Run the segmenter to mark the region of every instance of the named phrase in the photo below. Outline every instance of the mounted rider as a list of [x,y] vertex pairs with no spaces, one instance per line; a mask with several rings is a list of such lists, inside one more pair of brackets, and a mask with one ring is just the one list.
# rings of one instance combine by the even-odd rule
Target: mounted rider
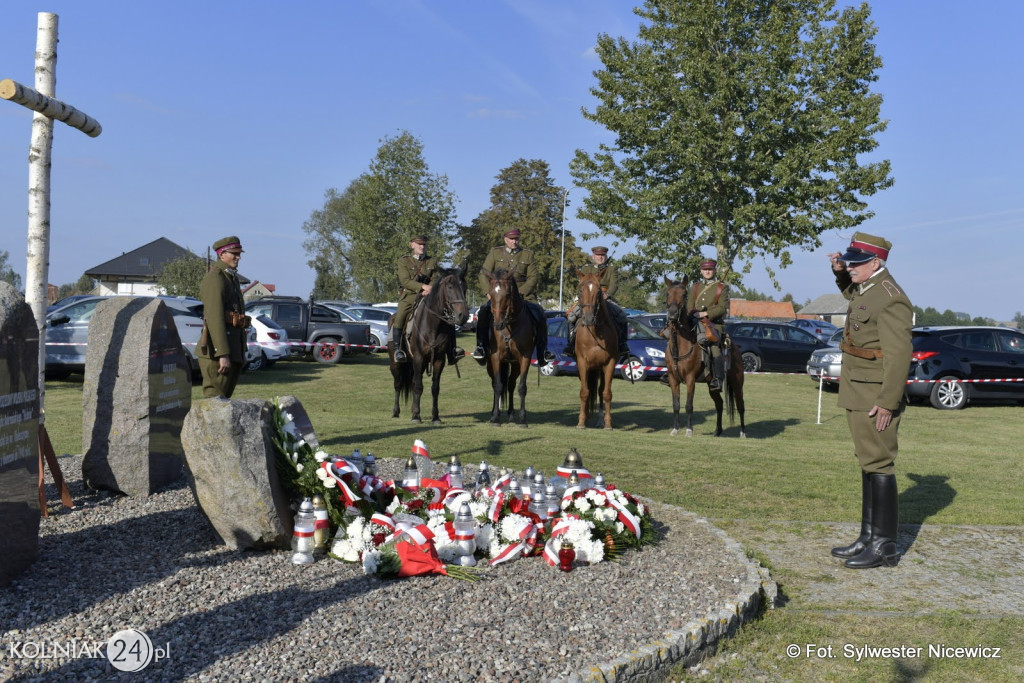
[[[619,364],[625,364],[629,358],[627,316],[621,306],[613,299],[618,287],[616,266],[608,261],[608,247],[598,246],[592,248],[591,262],[579,269],[584,274],[595,273],[599,275],[602,293],[608,310],[616,326],[618,341]],[[564,353],[575,359],[576,325],[582,313],[576,296],[566,315],[568,323],[568,339]]]
[[[391,339],[394,360],[399,364],[409,361],[401,341],[405,338],[406,324],[418,301],[427,296],[440,278],[440,271],[437,259],[426,254],[427,235],[415,235],[410,241],[411,254],[401,257],[397,264],[397,269],[399,288],[399,300],[396,312],[392,320]],[[454,363],[466,354],[464,350],[454,345],[454,339],[448,351],[448,361]]]
[[521,230],[511,229],[503,234],[504,246],[494,247],[488,252],[480,272],[478,280],[481,289],[488,298],[487,302],[479,308],[477,324],[477,345],[472,355],[482,365],[487,356],[493,319],[489,294],[490,283],[484,272],[493,272],[503,268],[513,272],[519,292],[525,300],[526,308],[534,322],[536,354],[540,368],[555,360],[555,356],[547,349],[547,325],[543,310],[538,303],[530,300],[539,278],[539,273],[532,250],[520,247]]
[[[694,282],[690,298],[692,308],[689,313],[697,329],[698,342],[704,349],[705,372],[712,377],[708,387],[713,391],[720,390],[725,379],[725,358],[722,353],[722,344],[724,340],[724,320],[729,310],[729,298],[728,285],[716,277],[717,261],[710,258],[700,263],[701,278]],[[716,339],[710,338],[708,327],[712,329]]]

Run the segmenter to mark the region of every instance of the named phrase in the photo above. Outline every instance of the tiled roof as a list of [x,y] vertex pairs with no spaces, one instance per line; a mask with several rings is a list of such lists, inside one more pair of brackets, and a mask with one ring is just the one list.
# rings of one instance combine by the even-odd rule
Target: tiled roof
[[796,318],[794,309],[791,302],[752,301],[735,299],[731,299],[729,315],[734,318],[758,318],[788,320]]

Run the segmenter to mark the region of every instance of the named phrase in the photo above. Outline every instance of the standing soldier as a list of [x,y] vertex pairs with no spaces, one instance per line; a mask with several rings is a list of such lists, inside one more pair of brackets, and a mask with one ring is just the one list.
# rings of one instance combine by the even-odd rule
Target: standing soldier
[[[398,307],[392,321],[391,338],[394,362],[403,363],[409,360],[402,346],[407,321],[419,297],[426,297],[440,278],[439,264],[435,258],[426,254],[427,236],[418,234],[411,239],[410,246],[412,253],[399,259],[397,269],[400,292]],[[464,354],[464,350],[454,345],[454,338],[451,346],[448,350],[448,361],[455,364]]]
[[[724,322],[729,310],[729,300],[728,285],[716,278],[717,261],[708,258],[700,264],[701,279],[694,284],[691,298],[692,302],[691,317],[695,317],[698,328],[698,339],[704,350],[705,372],[712,377],[709,383],[710,391],[720,391],[725,377],[725,370],[721,344],[724,339]],[[717,340],[708,339],[705,333],[705,318],[710,323],[717,334]]]
[[[619,363],[624,364],[628,361],[630,353],[628,342],[628,332],[626,314],[619,304],[613,300],[618,287],[616,266],[608,261],[608,247],[599,246],[592,248],[592,264],[587,264],[580,269],[585,274],[595,273],[599,274],[602,294],[606,301],[606,305],[616,326],[619,346]],[[575,359],[576,324],[581,314],[577,296],[567,313],[568,329],[568,339],[564,353]]]
[[870,568],[880,566],[895,566],[898,562],[898,493],[893,464],[898,452],[898,429],[905,404],[905,388],[912,352],[913,309],[910,301],[885,267],[892,244],[883,238],[857,231],[846,253],[829,255],[837,285],[849,303],[845,328],[840,346],[843,352],[838,404],[845,411],[862,477],[862,515],[860,536],[850,545],[831,549],[831,554],[844,560],[847,568]]
[[200,296],[204,309],[204,324],[199,347],[199,363],[203,381],[203,394],[205,398],[218,397],[231,398],[245,362],[246,330],[250,321],[244,313],[244,303],[238,278],[237,268],[243,250],[238,236],[230,236],[219,240],[212,245],[218,259],[203,278],[200,288]]
[[[479,276],[479,284],[482,291],[489,297],[489,282],[483,271],[493,272],[503,268],[514,272],[518,290],[526,301],[526,307],[534,321],[535,331],[535,345],[539,367],[543,367],[556,359],[547,349],[547,328],[545,316],[539,304],[528,300],[536,287],[539,276],[532,251],[519,246],[521,232],[517,229],[510,229],[503,236],[505,247],[493,247],[486,257]],[[490,339],[490,332],[493,320],[490,298],[478,311],[477,332],[477,346],[472,355],[478,362],[483,363],[486,357]]]

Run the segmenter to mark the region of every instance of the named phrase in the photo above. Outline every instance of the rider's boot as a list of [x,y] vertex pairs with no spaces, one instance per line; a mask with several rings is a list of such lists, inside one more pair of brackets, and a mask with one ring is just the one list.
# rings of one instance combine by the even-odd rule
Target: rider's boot
[[628,363],[631,352],[628,343],[628,329],[627,325],[624,321],[620,321],[617,325],[618,329],[618,334],[619,346],[618,350],[619,356],[618,363],[623,365]]
[[400,330],[396,327],[392,327],[391,332],[391,339],[393,350],[393,358],[396,363],[404,363],[408,361],[407,355],[402,348],[402,335]]
[[723,355],[720,355],[712,359],[713,376],[711,381],[712,383],[712,390],[720,390],[724,385],[726,379],[725,364],[725,359]]
[[569,357],[575,359],[576,355],[575,351],[576,335],[575,325],[569,323],[567,343],[563,353]]

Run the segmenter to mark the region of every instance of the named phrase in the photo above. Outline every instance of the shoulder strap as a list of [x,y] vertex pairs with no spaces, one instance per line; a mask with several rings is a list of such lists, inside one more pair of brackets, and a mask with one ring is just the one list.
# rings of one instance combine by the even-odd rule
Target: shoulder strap
[[719,301],[719,298],[724,289],[724,283],[719,282],[717,286],[713,302],[713,305],[717,305]]

